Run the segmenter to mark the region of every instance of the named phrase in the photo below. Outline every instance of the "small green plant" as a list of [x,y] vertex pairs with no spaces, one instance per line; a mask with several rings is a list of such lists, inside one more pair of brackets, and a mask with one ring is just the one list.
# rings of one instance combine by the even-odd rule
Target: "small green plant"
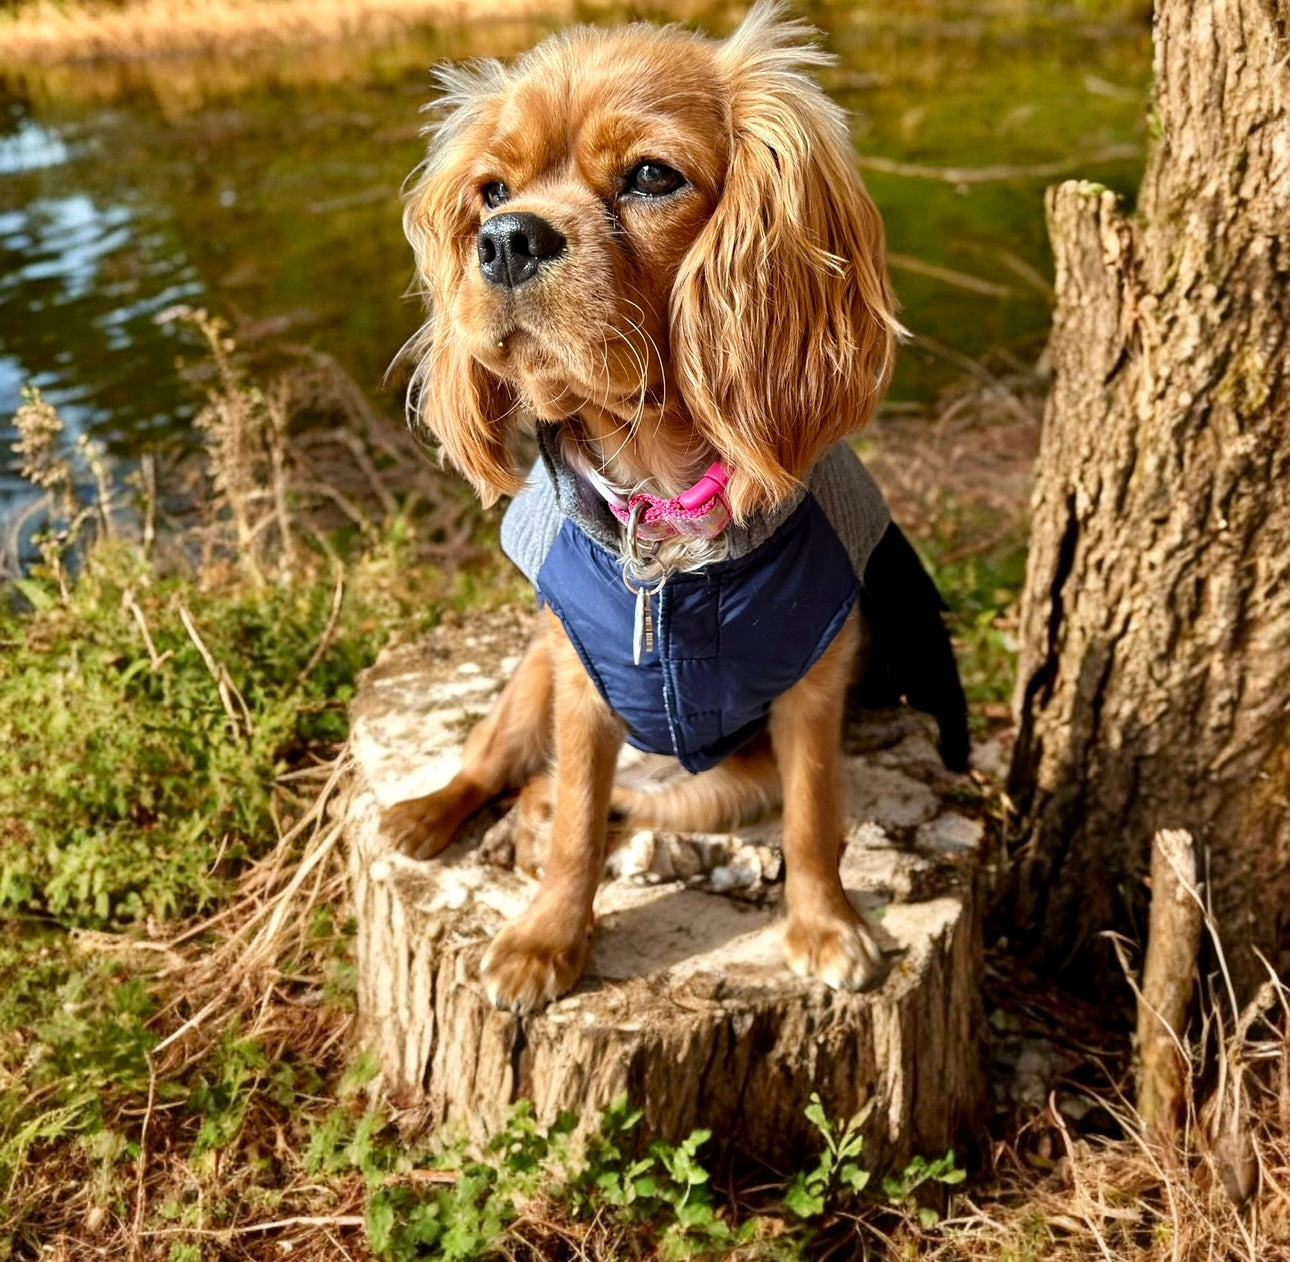
[[642,1115],[622,1097],[608,1106],[595,1133],[580,1139],[575,1116],[563,1113],[549,1126],[539,1125],[527,1100],[515,1105],[504,1127],[475,1154],[463,1140],[449,1143],[417,1155],[405,1151],[377,1112],[351,1113],[339,1107],[313,1129],[306,1155],[306,1168],[319,1175],[333,1175],[348,1169],[361,1171],[369,1189],[365,1216],[368,1244],[378,1257],[394,1262],[433,1258],[457,1262],[511,1255],[517,1242],[528,1241],[531,1255],[543,1252],[531,1239],[540,1224],[554,1217],[575,1234],[596,1228],[650,1241],[664,1259],[688,1259],[731,1250],[752,1237],[759,1225],[753,1220],[736,1230],[715,1200],[710,1175],[697,1158],[710,1133],[699,1129],[677,1144],[656,1141],[640,1156],[634,1132]]
[[538,1126],[527,1101],[514,1108],[505,1127],[486,1145],[478,1158],[472,1158],[464,1141],[455,1141],[415,1162],[382,1135],[379,1116],[368,1113],[357,1121],[343,1155],[359,1164],[369,1185],[365,1222],[369,1246],[380,1257],[398,1262],[430,1257],[456,1262],[492,1256],[505,1231],[537,1195],[540,1185],[550,1174],[547,1168],[552,1153],[561,1151],[573,1119],[561,1118],[549,1131]]
[[1024,578],[1025,548],[1001,549],[997,556],[967,558],[948,564],[937,564],[932,548],[931,570],[950,609],[948,620],[956,645],[956,654],[967,698],[973,707],[1008,702],[1015,682],[1017,648],[1014,632],[1017,606]]
[[927,1183],[938,1183],[946,1187],[957,1185],[965,1179],[967,1173],[956,1165],[955,1152],[951,1149],[941,1157],[929,1160],[917,1155],[899,1175],[887,1175],[882,1182],[884,1195],[892,1205],[910,1212],[915,1212],[924,1229],[931,1229],[939,1220],[939,1214],[933,1207],[918,1203],[915,1193]]
[[838,1197],[847,1193],[857,1195],[865,1190],[870,1180],[869,1172],[861,1168],[856,1161],[865,1147],[862,1128],[873,1107],[872,1101],[849,1121],[840,1134],[828,1117],[818,1094],[813,1092],[804,1113],[818,1129],[826,1144],[814,1169],[799,1172],[789,1181],[784,1194],[784,1203],[791,1212],[801,1219],[817,1218],[834,1205]]
[[227,1030],[214,1052],[195,1074],[188,1094],[187,1105],[193,1115],[201,1119],[192,1150],[194,1160],[209,1151],[220,1152],[236,1144],[251,1106],[262,1099],[287,1109],[302,1091],[316,1091],[320,1085],[316,1074],[306,1067],[295,1066],[283,1059],[271,1060],[258,1040],[239,1036],[235,1029]]
[[[664,1258],[687,1258],[734,1246],[750,1235],[751,1223],[739,1232],[723,1217],[712,1193],[710,1172],[698,1161],[698,1152],[711,1137],[711,1131],[698,1128],[676,1145],[654,1140],[645,1156],[632,1158],[634,1148],[627,1138],[642,1118],[641,1110],[631,1109],[625,1096],[617,1098],[603,1114],[599,1132],[589,1144],[580,1183],[595,1190],[601,1203],[617,1207],[627,1221],[649,1225],[657,1235]],[[597,1212],[594,1200],[590,1197],[574,1201],[583,1214]]]
[[956,1165],[954,1151],[932,1160],[916,1156],[902,1171],[885,1175],[881,1180],[881,1199],[873,1195],[871,1174],[858,1163],[864,1148],[863,1127],[873,1107],[872,1101],[842,1127],[829,1118],[817,1093],[813,1093],[805,1112],[825,1143],[815,1167],[795,1173],[784,1189],[784,1206],[798,1220],[806,1238],[799,1234],[792,1242],[799,1253],[810,1246],[820,1232],[845,1220],[860,1221],[863,1211],[897,1210],[902,1217],[915,1217],[924,1231],[932,1229],[940,1219],[935,1209],[921,1202],[916,1193],[930,1182],[952,1187],[965,1179],[965,1172]]
[[97,1142],[96,1156],[110,1162],[121,1151],[117,1145],[102,1146],[106,1118],[121,1097],[147,1092],[149,1052],[157,1039],[146,1024],[156,1005],[141,977],[131,975],[123,959],[87,956],[47,930],[10,924],[0,931],[0,1054],[0,1224],[7,1190],[18,1176],[30,1152],[82,1136]]

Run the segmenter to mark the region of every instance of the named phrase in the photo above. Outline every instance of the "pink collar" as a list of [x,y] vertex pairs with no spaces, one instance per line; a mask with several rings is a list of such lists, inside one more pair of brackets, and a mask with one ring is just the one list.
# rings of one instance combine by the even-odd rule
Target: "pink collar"
[[725,494],[730,475],[724,464],[718,460],[713,462],[696,483],[676,497],[664,499],[642,492],[633,493],[625,502],[620,496],[605,496],[608,506],[615,517],[625,525],[635,518],[637,538],[648,543],[676,536],[711,539],[721,534],[731,520]]
[[561,443],[561,454],[566,463],[598,492],[618,521],[627,526],[635,516],[635,538],[645,542],[654,542],[677,536],[712,539],[721,534],[730,522],[730,511],[724,494],[731,474],[721,460],[714,461],[694,485],[676,497],[665,499],[642,492],[629,494],[612,485],[592,465],[575,443],[566,438]]

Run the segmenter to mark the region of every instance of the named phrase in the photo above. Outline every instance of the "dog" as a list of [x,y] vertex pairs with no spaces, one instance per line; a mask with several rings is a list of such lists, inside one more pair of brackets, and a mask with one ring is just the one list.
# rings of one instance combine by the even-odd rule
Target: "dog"
[[[501,544],[538,589],[541,629],[491,712],[468,736],[460,770],[444,789],[385,810],[382,828],[409,855],[433,857],[489,798],[539,778],[554,759],[552,816],[541,884],[529,908],[494,937],[481,966],[489,999],[516,1014],[536,1010],[577,984],[587,960],[611,809],[637,826],[716,830],[782,799],[788,967],[837,988],[866,989],[883,974],[883,955],[838,877],[844,812],[840,743],[847,690],[860,664],[869,701],[910,703],[936,716],[945,763],[962,769],[967,755],[966,707],[935,587],[845,439],[865,424],[884,393],[901,330],[885,270],[883,225],[857,174],[844,116],[809,74],[827,61],[810,28],[763,0],[720,42],[675,26],[577,27],[546,39],[509,66],[490,60],[443,70],[428,157],[413,175],[403,217],[430,317],[406,349],[415,363],[408,408],[487,505],[510,495]],[[622,742],[677,756],[693,777],[656,795],[613,784]],[[538,461],[527,474],[519,454],[524,433],[536,436]]]

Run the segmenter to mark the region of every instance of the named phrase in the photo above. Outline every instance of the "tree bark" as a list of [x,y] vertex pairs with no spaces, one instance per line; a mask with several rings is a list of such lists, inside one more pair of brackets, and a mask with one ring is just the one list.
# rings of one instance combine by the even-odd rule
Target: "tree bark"
[[1290,152],[1287,0],[1159,0],[1156,20],[1154,138],[1135,214],[1126,216],[1108,190],[1075,181],[1049,191],[1047,209],[1056,262],[1057,306],[1050,346],[1054,377],[1041,443],[1029,567],[1022,605],[1016,713],[1020,727],[1009,785],[1017,811],[1014,919],[1024,939],[1048,965],[1083,964],[1085,982],[1102,985],[1116,969],[1099,931],[1115,928],[1141,938],[1148,848],[1160,828],[1187,828],[1208,854],[1213,905],[1234,972],[1245,989],[1262,973],[1253,945],[1284,968],[1290,960],[1290,466],[1287,355],[1290,324]]

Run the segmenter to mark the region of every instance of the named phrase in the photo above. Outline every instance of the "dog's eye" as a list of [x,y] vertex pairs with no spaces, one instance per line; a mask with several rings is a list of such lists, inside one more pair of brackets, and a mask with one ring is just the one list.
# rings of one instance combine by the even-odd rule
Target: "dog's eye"
[[511,195],[507,186],[501,182],[495,181],[483,185],[482,194],[486,205],[490,208],[496,208],[509,200]]
[[675,191],[686,183],[685,178],[676,170],[660,162],[646,161],[641,163],[632,170],[626,179],[625,192],[651,197],[658,197]]

